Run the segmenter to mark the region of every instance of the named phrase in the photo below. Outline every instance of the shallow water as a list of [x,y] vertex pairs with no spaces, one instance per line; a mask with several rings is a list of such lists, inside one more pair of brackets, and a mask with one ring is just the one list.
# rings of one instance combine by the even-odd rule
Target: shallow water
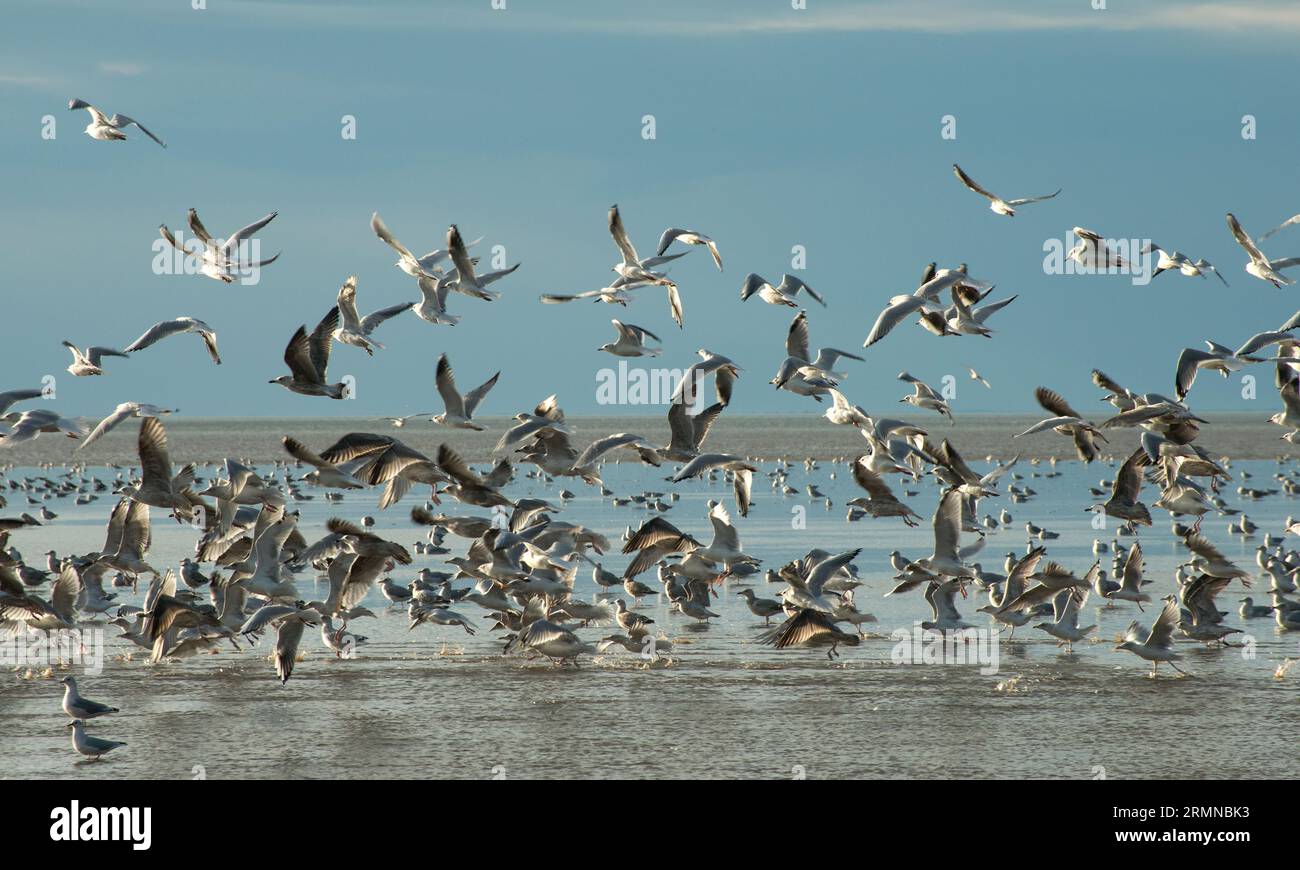
[[[919,591],[889,598],[891,549],[919,558],[931,544],[928,524],[910,530],[894,519],[846,523],[843,502],[857,494],[845,467],[824,462],[811,474],[796,464],[789,475],[800,497],[780,496],[759,476],[751,516],[736,519],[746,550],[774,568],[814,547],[837,551],[860,547],[858,607],[879,617],[868,638],[832,663],[821,650],[773,650],[756,642],[763,627],[734,593],[745,586],[733,578],[720,588],[714,609],[723,616],[704,627],[669,611],[663,599],[647,598],[642,609],[677,645],[669,658],[649,663],[627,652],[584,658],[577,669],[502,657],[500,639],[473,604],[456,607],[484,624],[473,638],[457,627],[407,627],[406,616],[373,591],[364,603],[379,615],[348,626],[371,639],[352,660],[337,660],[309,627],[292,680],[281,687],[269,659],[270,635],[255,648],[149,665],[146,652],[108,637],[102,674],[90,676],[71,666],[86,697],[119,706],[123,712],[89,722],[88,732],[130,744],[98,763],[79,763],[59,709],[61,669],[0,669],[0,775],[18,777],[466,777],[1009,777],[1295,777],[1300,765],[1277,741],[1295,727],[1300,669],[1274,677],[1285,658],[1300,658],[1300,634],[1279,634],[1272,621],[1239,619],[1237,583],[1218,603],[1250,637],[1247,648],[1212,649],[1180,642],[1189,678],[1146,678],[1149,665],[1111,646],[1132,618],[1148,626],[1159,606],[1100,608],[1091,600],[1083,620],[1100,624],[1092,639],[1066,655],[1051,638],[1026,626],[998,639],[998,673],[983,673],[977,664],[895,664],[890,634],[930,615]],[[1063,534],[1047,553],[1081,576],[1093,562],[1093,538],[1111,542],[1116,529],[1093,530],[1086,486],[1114,474],[1114,465],[1060,462],[1054,479],[1048,462],[1015,469],[1040,495],[1026,505],[987,499],[980,515],[1008,506],[1016,522],[991,536],[978,561],[999,574],[1007,551],[1024,552],[1026,518]],[[37,565],[43,551],[83,552],[98,548],[112,498],[79,507],[64,499],[46,503],[60,516],[48,525],[15,533],[10,542]],[[424,533],[406,515],[428,491],[421,487],[396,508],[378,512],[374,493],[350,493],[336,506],[319,497],[297,503],[302,532],[314,541],[329,516],[375,516],[377,531],[410,547]],[[644,509],[614,506],[577,480],[543,485],[521,471],[507,492],[556,499],[562,485],[578,494],[559,515],[617,537],[651,515]],[[1173,567],[1184,558],[1163,511],[1153,510],[1157,524],[1141,534],[1153,599],[1174,592]],[[729,485],[694,481],[675,487],[683,496],[665,516],[686,531],[707,537],[706,499],[732,500]],[[154,512],[152,563],[161,568],[192,552],[196,534]],[[664,471],[622,464],[606,467],[606,483],[619,494],[669,488]],[[1225,518],[1207,517],[1203,530],[1232,558],[1253,571],[1256,540],[1228,536]],[[1279,495],[1243,506],[1262,531],[1280,532],[1297,500]],[[952,436],[975,468],[986,468],[980,441],[996,437],[959,422]],[[335,421],[319,431],[296,422],[290,430],[316,446],[359,425]],[[895,477],[894,490],[925,517],[933,512],[938,492],[927,482],[910,498]],[[1235,462],[1255,486],[1275,485],[1276,461]],[[277,443],[280,423],[243,425],[249,445]],[[442,568],[441,557],[417,557],[392,576],[405,585],[420,567]],[[983,627],[981,593],[957,603],[967,621]],[[177,460],[198,433],[169,425]],[[324,596],[308,568],[296,580],[305,600]],[[597,594],[588,569],[581,569],[575,595],[587,601]],[[801,493],[813,481],[835,503],[830,511]],[[817,436],[847,444],[829,455],[856,452],[855,434]],[[9,490],[6,517],[27,509],[21,491]],[[1241,436],[1209,430],[1203,440],[1214,449]],[[576,631],[593,642],[615,629],[593,625]],[[114,450],[135,441],[125,427],[108,439]],[[736,441],[761,445],[772,433],[752,431]],[[604,556],[606,568],[620,572],[628,556]],[[446,542],[458,556],[467,542],[449,535]],[[798,507],[806,511],[806,528],[792,528]],[[498,435],[492,429],[473,440],[489,446]],[[817,451],[818,443],[797,441],[800,454]],[[760,573],[751,588],[770,598]],[[722,439],[713,447],[751,453]],[[7,477],[19,481],[32,469],[16,468]],[[1230,486],[1224,493],[1234,506],[1243,501]],[[138,605],[144,590],[119,596]]]

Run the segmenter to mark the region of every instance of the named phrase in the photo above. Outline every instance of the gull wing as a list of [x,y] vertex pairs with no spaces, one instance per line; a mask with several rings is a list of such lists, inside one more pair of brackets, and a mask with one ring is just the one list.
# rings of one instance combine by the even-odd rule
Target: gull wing
[[968,175],[959,165],[954,163],[953,166],[954,173],[959,180],[970,190],[990,200],[996,200],[1000,198],[983,188]]
[[608,227],[612,237],[622,256],[624,265],[632,267],[640,267],[640,261],[624,227],[617,204],[610,207],[608,215]]

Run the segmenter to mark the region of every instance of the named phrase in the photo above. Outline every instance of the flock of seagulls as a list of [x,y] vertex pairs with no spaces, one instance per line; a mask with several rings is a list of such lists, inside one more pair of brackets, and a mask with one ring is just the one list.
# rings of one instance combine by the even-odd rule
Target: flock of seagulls
[[[516,413],[503,429],[479,416],[502,372],[462,394],[446,353],[433,372],[443,411],[383,418],[398,431],[421,420],[495,438],[494,461],[478,469],[445,443],[427,454],[386,433],[347,432],[325,447],[285,435],[286,459],[260,470],[231,457],[218,464],[173,466],[163,419],[177,410],[126,400],[95,426],[45,410],[9,410],[42,397],[40,389],[0,392],[0,450],[54,432],[86,447],[138,419],[136,468],[118,468],[109,482],[79,463],[20,477],[10,468],[0,480],[42,513],[0,517],[0,624],[11,630],[64,630],[104,618],[154,663],[228,649],[263,648],[277,681],[289,682],[311,627],[326,650],[343,660],[368,641],[352,627],[375,614],[364,605],[372,590],[407,614],[409,629],[473,637],[494,632],[503,654],[575,666],[584,655],[675,654],[674,641],[641,607],[648,597],[668,602],[673,618],[705,626],[719,617],[718,598],[730,585],[755,619],[752,641],[781,650],[810,647],[836,659],[842,647],[859,647],[876,617],[860,608],[868,578],[856,564],[863,548],[811,549],[767,568],[742,545],[742,526],[721,498],[709,498],[705,516],[670,522],[684,480],[727,485],[740,520],[762,507],[754,492],[765,476],[776,498],[801,497],[791,483],[801,464],[704,450],[713,424],[729,407],[744,369],[722,353],[702,348],[676,389],[667,414],[668,444],[631,431],[603,434],[583,442],[554,395]],[[1077,497],[1078,508],[1119,521],[1115,540],[1094,550],[1113,554],[1109,580],[1100,556],[1082,572],[1046,557],[1056,532],[1028,522],[1025,553],[1009,553],[1002,576],[977,561],[992,534],[1008,534],[1014,519],[1005,505],[995,516],[986,503],[1026,504],[1036,496],[1016,456],[979,473],[958,452],[954,411],[941,392],[904,370],[897,377],[912,389],[898,402],[940,417],[952,435],[936,437],[923,425],[873,414],[852,402],[843,386],[853,366],[870,358],[834,348],[812,349],[805,296],[827,308],[826,297],[790,273],[776,284],[752,272],[742,282],[740,297],[797,309],[772,386],[818,405],[828,423],[858,431],[865,443],[838,460],[803,460],[806,499],[829,503],[813,474],[843,468],[859,494],[845,503],[848,520],[916,527],[927,521],[906,502],[936,487],[930,552],[889,556],[890,596],[916,596],[923,629],[947,634],[977,627],[960,612],[973,592],[988,598],[976,611],[1009,639],[1022,625],[1041,631],[1069,652],[1095,635],[1088,605],[1140,611],[1113,649],[1177,669],[1184,644],[1227,645],[1236,632],[1215,597],[1255,576],[1223,555],[1200,528],[1207,513],[1230,517],[1243,535],[1248,518],[1225,499],[1231,463],[1195,443],[1205,422],[1186,403],[1199,371],[1233,372],[1265,362],[1276,366],[1284,440],[1300,444],[1300,315],[1241,344],[1184,350],[1176,365],[1173,396],[1129,390],[1096,369],[1091,380],[1117,413],[1094,421],[1046,385],[1033,394],[1048,416],[1015,437],[1065,437],[1082,463],[1119,461],[1114,478]],[[330,380],[329,361],[336,342],[374,355],[386,349],[375,337],[384,323],[409,311],[431,325],[456,326],[462,318],[447,311],[453,293],[490,304],[520,264],[482,273],[455,223],[448,226],[443,247],[417,257],[375,213],[369,227],[398,256],[394,266],[416,283],[421,298],[360,314],[357,277],[348,277],[313,330],[298,325],[284,351],[287,373],[269,380],[302,397],[342,399],[350,385]],[[863,343],[869,349],[910,318],[934,336],[995,338],[988,320],[1019,296],[989,301],[993,283],[932,262],[913,291],[891,297]],[[683,294],[665,267],[701,246],[723,271],[719,243],[702,232],[672,226],[662,232],[653,256],[640,257],[615,204],[606,223],[617,253],[612,280],[595,290],[541,296],[545,305],[587,300],[630,308],[640,287],[662,288],[674,323],[685,329]],[[11,541],[56,517],[44,500],[111,501],[103,546],[29,565]],[[410,524],[424,536],[413,549],[340,515],[317,530],[300,527],[297,500],[377,490],[380,511],[397,505],[419,487],[426,497],[410,507]],[[190,208],[187,224],[200,247],[188,248],[163,224],[161,235],[208,277],[228,283],[277,259],[245,260],[242,249],[277,217],[273,213],[215,240]],[[189,316],[158,322],[124,349],[66,342],[75,376],[103,376],[123,359],[176,335],[197,334],[214,364],[222,364],[214,328]],[[1300,630],[1296,583],[1300,554],[1270,535],[1256,561],[1271,583],[1268,607],[1244,598],[1241,619],[1272,618],[1280,630]],[[565,479],[590,487],[614,507],[651,513],[617,542],[568,513]],[[1158,600],[1136,535],[1155,524],[1151,507],[1167,511],[1185,560]],[[81,696],[75,679],[65,676],[63,706],[78,754],[97,759],[126,744],[89,735],[85,724],[119,711]],[[195,554],[176,567],[149,563],[153,518],[190,522],[196,530]],[[1281,287],[1300,258],[1269,259],[1257,246],[1300,216],[1253,241],[1229,213],[1230,233],[1248,254],[1247,273]],[[614,319],[616,338],[595,350],[621,357],[659,356],[661,340],[651,330]],[[604,479],[620,459],[655,468],[666,484],[654,491],[617,494]],[[95,140],[120,141],[129,126],[164,144],[138,122],[73,99],[93,117],[85,132]],[[1006,199],[990,193],[954,164],[957,179],[1003,217],[1061,194]],[[1095,266],[1122,263],[1100,235],[1077,227],[1072,257]],[[1159,270],[1204,277],[1213,265],[1153,246]],[[525,479],[560,490],[552,499],[512,494],[522,465]],[[416,567],[416,558],[446,555],[447,571]],[[1237,496],[1251,501],[1278,493],[1249,487],[1244,476]],[[146,579],[139,606],[114,600]],[[1296,472],[1277,474],[1287,494],[1300,493]],[[579,575],[596,590],[590,601],[579,596]],[[317,598],[303,594],[307,579],[318,580]],[[1153,621],[1142,606],[1160,601]],[[604,567],[621,555],[622,572]],[[970,379],[993,388],[972,368]]]

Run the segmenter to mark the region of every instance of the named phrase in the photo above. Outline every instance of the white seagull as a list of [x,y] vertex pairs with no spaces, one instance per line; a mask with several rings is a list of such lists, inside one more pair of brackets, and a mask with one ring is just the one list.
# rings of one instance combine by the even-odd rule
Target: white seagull
[[1281,275],[1280,270],[1300,265],[1300,257],[1294,257],[1271,260],[1262,253],[1257,244],[1243,229],[1238,221],[1232,213],[1227,213],[1226,218],[1230,230],[1235,240],[1247,253],[1250,261],[1245,268],[1246,272],[1262,280],[1268,281],[1278,288],[1283,284],[1290,285],[1296,283],[1294,279]]
[[596,350],[623,357],[658,356],[662,353],[662,347],[649,347],[644,344],[647,337],[662,343],[662,339],[650,331],[638,326],[623,323],[614,318],[611,322],[620,335],[616,342],[606,343]]
[[137,339],[124,349],[127,354],[145,349],[166,338],[176,335],[188,333],[197,333],[202,339],[212,360],[218,365],[222,363],[218,349],[216,332],[204,322],[188,316],[182,316],[175,319],[156,323]]
[[671,243],[675,240],[688,245],[704,245],[708,247],[719,272],[723,271],[722,260],[715,241],[707,236],[692,230],[677,228],[668,228],[662,234],[656,252],[656,256],[662,256]]
[[273,212],[239,229],[224,241],[214,239],[201,222],[194,207],[188,210],[188,223],[194,235],[204,246],[198,251],[187,249],[164,223],[159,226],[160,235],[177,250],[183,254],[198,259],[201,263],[200,274],[225,283],[229,283],[277,260],[279,253],[263,261],[241,261],[238,256],[241,244],[272,221],[278,214]]
[[118,112],[109,118],[99,109],[81,99],[74,98],[69,101],[69,110],[86,109],[93,119],[84,132],[93,139],[104,141],[123,141],[127,139],[121,128],[133,125],[162,147],[166,148],[166,144],[137,121]]
[[96,346],[88,347],[83,351],[71,342],[65,340],[61,343],[70,350],[74,360],[65,370],[77,377],[104,375],[104,372],[100,364],[104,356],[127,357],[127,353],[106,347]]
[[1011,217],[1015,217],[1015,207],[1051,199],[1060,194],[1060,189],[1051,194],[1033,197],[1005,200],[984,189],[962,170],[959,165],[953,163],[953,169],[956,177],[970,190],[990,200],[990,209],[998,214]]
[[431,417],[433,422],[452,428],[469,429],[483,432],[483,427],[472,421],[473,414],[482,400],[498,381],[500,371],[485,382],[462,397],[455,384],[454,373],[445,353],[439,356],[436,372],[436,386],[445,406],[444,412]]
[[373,340],[369,336],[380,324],[412,308],[412,303],[403,303],[378,310],[362,318],[356,306],[356,276],[350,276],[341,287],[337,296],[337,301],[341,322],[333,334],[334,339],[346,344],[364,349],[368,355],[373,355],[374,348],[383,349],[383,345]]

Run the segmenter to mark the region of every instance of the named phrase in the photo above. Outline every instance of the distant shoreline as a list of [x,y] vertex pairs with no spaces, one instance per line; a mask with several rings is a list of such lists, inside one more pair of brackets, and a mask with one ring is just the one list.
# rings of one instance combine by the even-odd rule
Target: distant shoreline
[[[319,451],[349,431],[387,434],[430,456],[444,442],[474,463],[494,459],[493,446],[514,420],[500,417],[482,418],[483,432],[450,430],[424,420],[412,420],[400,429],[373,417],[191,417],[179,415],[164,417],[172,463],[220,461],[228,456],[260,464],[288,458],[279,441],[290,434]],[[705,445],[708,451],[734,453],[761,460],[847,457],[866,452],[866,443],[853,427],[834,426],[816,413],[752,415],[724,413],[716,422]],[[1042,417],[1030,414],[957,414],[955,427],[930,414],[900,408],[886,413],[925,427],[934,438],[950,438],[966,460],[1007,459],[1019,453],[1026,459],[1074,459],[1069,440],[1049,432],[1017,439],[1012,437]],[[1280,440],[1283,430],[1267,422],[1268,413],[1262,404],[1259,413],[1203,413],[1207,421],[1196,443],[1213,455],[1244,459],[1300,458],[1300,449]],[[52,434],[0,452],[0,464],[8,466],[61,465],[82,462],[91,465],[135,465],[137,423],[127,422],[87,450],[76,452],[73,440]],[[617,432],[634,432],[656,443],[666,443],[669,435],[665,416],[640,414],[619,416],[569,416],[573,444],[579,449],[598,437]],[[1100,444],[1104,456],[1126,455],[1136,448],[1140,429],[1105,430],[1110,444]],[[615,461],[630,461],[635,457],[614,454]],[[1104,419],[1108,406],[1093,417]]]

